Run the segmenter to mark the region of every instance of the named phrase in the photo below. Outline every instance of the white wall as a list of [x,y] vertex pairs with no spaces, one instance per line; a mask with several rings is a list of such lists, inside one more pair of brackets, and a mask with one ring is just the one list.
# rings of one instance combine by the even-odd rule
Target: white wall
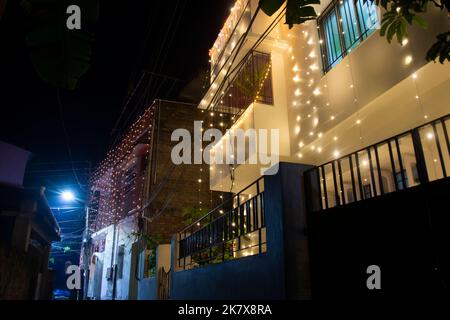
[[107,281],[107,270],[118,263],[118,246],[125,245],[122,278],[116,278],[116,294],[115,299],[120,300],[128,300],[130,293],[130,280],[133,281],[134,273],[132,266],[132,259],[134,258],[132,248],[135,238],[132,234],[137,231],[136,216],[130,216],[120,221],[115,227],[112,225],[101,230],[92,236],[93,240],[97,237],[105,237],[105,247],[104,252],[100,254],[103,265],[103,272],[101,287],[101,300],[108,300],[112,299],[113,291],[113,279]]
[[[450,27],[450,22],[444,14],[434,11],[424,17],[430,22],[427,31],[415,26],[411,28],[408,45],[402,46],[394,41],[390,44],[376,31],[324,76],[321,67],[321,54],[316,22],[312,21],[289,30],[286,26],[282,28],[281,37],[289,41],[290,47],[284,56],[288,66],[285,71],[288,84],[286,92],[290,105],[288,113],[291,138],[292,161],[316,164],[327,162],[333,158],[336,151],[343,155],[400,133],[448,113],[449,109],[450,94],[447,89],[450,83],[450,66],[425,62],[426,51],[434,41],[433,35]],[[406,56],[411,56],[413,60],[409,65],[405,64]],[[295,83],[292,78],[297,75],[301,81]],[[296,90],[302,93],[299,97],[295,95]],[[300,71],[294,72],[295,65]],[[414,74],[418,75],[416,79],[412,79]]]

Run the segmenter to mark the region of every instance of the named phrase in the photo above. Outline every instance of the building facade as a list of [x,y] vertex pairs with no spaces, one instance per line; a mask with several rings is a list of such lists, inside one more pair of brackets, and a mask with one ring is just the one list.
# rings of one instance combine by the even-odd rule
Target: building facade
[[0,162],[0,294],[0,300],[51,300],[55,274],[49,267],[49,258],[52,242],[60,241],[60,229],[49,206],[45,194],[45,188],[35,189],[23,187],[23,180],[30,153],[24,150],[0,141],[0,152],[2,156]]
[[[449,140],[450,64],[426,63],[426,52],[435,40],[429,36],[447,30],[450,25],[447,15],[433,8],[424,16],[430,24],[426,30],[413,26],[403,43],[389,43],[378,34],[382,11],[371,2],[362,0],[324,1],[315,6],[319,18],[290,28],[284,23],[285,7],[270,17],[258,10],[258,0],[237,0],[210,53],[210,84],[198,106],[173,110],[156,104],[143,116],[149,119],[131,128],[132,142],[113,151],[115,158],[126,150],[126,155],[107,165],[95,179],[93,195],[98,195],[91,210],[99,212],[96,221],[106,221],[101,216],[115,217],[92,234],[89,298],[104,299],[305,299],[327,297],[369,297],[386,294],[394,296],[446,291],[449,281],[448,229],[450,222],[443,209],[450,187],[450,145]],[[226,158],[231,162],[197,165],[175,165],[170,156],[175,143],[168,138],[177,127],[192,133],[194,119],[202,120],[203,141],[213,141],[212,148],[203,144],[193,146],[216,160]],[[234,133],[241,129],[266,130],[269,134],[264,147],[251,148],[251,134],[243,138],[244,151],[240,150]],[[368,290],[368,272],[374,268],[381,271],[384,291]],[[122,180],[123,187],[103,187],[101,180],[106,176],[111,181]],[[113,197],[113,205],[102,205],[103,197]],[[209,129],[218,129],[221,134],[217,139]],[[141,174],[131,169],[135,164],[141,167]],[[231,155],[223,155],[222,150],[231,150]],[[272,160],[252,163],[254,159]],[[130,233],[139,236],[130,240]],[[119,290],[118,281],[125,283]]]
[[[262,164],[211,164],[210,188],[219,192],[232,190],[235,197],[179,233],[173,239],[173,269],[171,295],[173,299],[244,298],[308,299],[328,293],[340,293],[334,286],[346,287],[352,295],[366,294],[366,270],[371,264],[383,266],[389,276],[391,293],[406,291],[415,286],[405,280],[406,275],[419,276],[421,284],[409,294],[424,288],[440,291],[448,281],[448,256],[439,244],[446,239],[440,225],[449,225],[438,205],[431,208],[426,203],[445,204],[445,193],[448,189],[449,155],[450,65],[425,61],[426,52],[436,40],[431,36],[448,30],[450,21],[444,13],[432,7],[424,17],[429,23],[427,30],[412,25],[408,38],[401,43],[389,43],[378,33],[383,12],[373,2],[360,0],[324,1],[315,6],[319,18],[291,28],[284,24],[285,7],[270,18],[258,9],[258,0],[238,0],[210,52],[211,83],[198,108],[206,113],[206,127],[226,127],[231,133],[240,129],[277,129],[279,137],[278,149],[267,148],[279,157],[279,172],[273,176],[262,175]],[[245,159],[260,158],[263,150],[245,150]],[[399,268],[413,262],[415,253],[418,260],[413,270],[402,274]],[[340,258],[344,262],[336,269],[341,275],[326,276]],[[223,150],[229,142],[226,135],[214,147]],[[411,212],[411,216],[398,215],[405,210]],[[430,198],[431,189],[437,198]],[[347,281],[338,281],[342,274]]]
[[156,100],[129,129],[120,142],[108,154],[93,177],[88,217],[89,225],[89,233],[83,264],[88,271],[86,296],[91,299],[115,299],[119,300],[156,299],[160,287],[157,282],[157,274],[170,271],[170,243],[172,235],[199,216],[207,213],[223,197],[222,193],[213,193],[208,189],[209,174],[208,165],[174,165],[171,159],[172,149],[178,142],[171,139],[173,131],[180,128],[193,134],[195,120],[200,121],[204,114],[193,105],[179,102]]

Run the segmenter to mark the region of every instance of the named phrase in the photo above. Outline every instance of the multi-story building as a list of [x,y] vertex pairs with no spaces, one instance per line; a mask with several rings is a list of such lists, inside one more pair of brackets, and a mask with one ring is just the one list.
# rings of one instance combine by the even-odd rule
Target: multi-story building
[[165,275],[170,269],[170,241],[173,234],[197,217],[206,213],[227,194],[211,192],[208,186],[209,174],[208,166],[200,164],[176,166],[171,159],[172,148],[178,143],[172,140],[172,132],[180,128],[193,134],[195,120],[201,121],[203,114],[195,105],[178,102],[156,100],[130,128],[118,144],[110,151],[93,176],[88,218],[89,224],[89,233],[83,256],[85,270],[90,270],[87,274],[86,296],[91,299],[154,299],[166,289],[157,282],[157,274]]
[[49,268],[49,260],[52,243],[61,241],[60,228],[47,201],[44,187],[36,188],[24,187],[23,180],[31,153],[16,147],[0,141],[0,152],[2,156],[0,160],[0,294],[0,300],[50,300],[52,296],[53,285],[55,280],[55,272]]
[[[258,10],[258,0],[237,0],[210,53],[211,83],[198,107],[206,114],[206,127],[227,128],[231,132],[238,129],[278,129],[280,148],[270,149],[280,159],[279,170],[275,175],[261,175],[262,164],[210,165],[210,188],[219,192],[232,191],[234,197],[177,234],[173,241],[171,298],[309,298],[326,294],[362,294],[376,292],[366,289],[367,271],[372,264],[380,268],[387,292],[417,293],[426,288],[434,292],[448,285],[448,254],[442,245],[447,239],[444,231],[449,222],[439,209],[439,205],[446,205],[445,194],[449,192],[450,148],[448,132],[450,128],[450,64],[426,62],[426,53],[435,40],[433,35],[449,30],[450,21],[444,13],[430,6],[424,17],[429,23],[427,30],[414,25],[403,43],[389,43],[378,33],[383,11],[370,1],[356,0],[333,1],[326,0],[315,6],[319,18],[290,28],[284,23],[285,7],[271,17]],[[245,151],[245,159],[261,155],[264,150]],[[226,135],[214,148],[225,148]],[[408,282],[408,277],[415,277],[417,283]]]

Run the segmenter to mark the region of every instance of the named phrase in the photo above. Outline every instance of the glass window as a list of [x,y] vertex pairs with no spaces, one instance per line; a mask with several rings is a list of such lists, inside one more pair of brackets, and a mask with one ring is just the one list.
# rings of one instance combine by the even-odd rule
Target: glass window
[[322,40],[322,52],[324,72],[328,71],[341,61],[343,57],[360,44],[360,42],[366,38],[380,25],[377,6],[370,0],[364,2],[364,0],[343,0],[339,1],[334,1],[326,11],[318,22],[320,33],[320,37]]
[[405,189],[403,182],[403,177],[404,175],[405,179],[406,188],[409,188],[408,176],[406,170],[404,170],[401,172],[396,173],[396,181],[398,189],[398,190],[402,190]]
[[342,58],[342,49],[341,45],[336,12],[332,11],[324,20],[324,33],[326,44],[326,51],[327,63],[332,67],[339,62]]
[[380,21],[378,15],[378,9],[374,2],[369,0],[365,2],[364,0],[359,0],[356,2],[357,12],[358,10],[359,23],[361,31],[362,37],[364,39],[380,26]]
[[339,11],[342,27],[342,35],[345,43],[345,47],[350,50],[356,47],[359,43],[359,33],[355,7],[352,4],[353,0],[344,0],[339,7]]

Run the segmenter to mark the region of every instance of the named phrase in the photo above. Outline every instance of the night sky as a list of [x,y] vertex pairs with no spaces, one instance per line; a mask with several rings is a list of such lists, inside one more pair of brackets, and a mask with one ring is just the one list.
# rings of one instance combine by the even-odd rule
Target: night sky
[[[177,99],[182,88],[208,66],[208,50],[212,45],[228,14],[234,0],[185,0],[147,1],[128,0],[124,2],[101,1],[100,18],[95,27],[95,37],[91,69],[80,81],[75,92],[62,92],[63,112],[74,161],[91,161],[94,166],[102,159],[114,139],[111,132],[121,112],[127,95],[140,78],[143,69],[165,75],[171,78],[153,78],[145,100],[150,101],[156,98]],[[57,102],[56,89],[45,84],[37,77],[29,59],[25,38],[23,12],[16,1],[8,1],[5,15],[0,22],[0,139],[28,150],[34,154],[34,162],[64,162],[69,160]],[[146,107],[135,100],[130,103],[119,127],[123,128]],[[148,77],[143,81],[146,88]]]
[[[102,159],[115,140],[154,99],[186,100],[183,88],[208,70],[208,52],[229,13],[234,0],[153,0],[101,1],[99,21],[93,26],[95,38],[91,68],[81,79],[75,91],[62,91],[60,95],[62,104],[62,117],[59,107],[56,88],[47,85],[36,75],[30,60],[26,40],[24,14],[17,1],[9,0],[0,26],[0,139],[30,151],[33,155],[28,167],[25,183],[28,187],[45,186],[48,200],[61,229],[62,242],[53,244],[50,266],[57,271],[55,289],[65,289],[64,267],[69,260],[73,264],[78,262],[85,223],[85,202],[89,192],[88,184],[90,172]],[[127,97],[142,76],[142,69],[158,74],[144,77],[136,94],[128,105],[116,131],[112,131],[124,107]],[[71,190],[78,198],[76,202],[69,204],[62,203],[60,195],[62,190]],[[62,118],[66,126],[67,142],[64,133]],[[197,81],[197,88],[201,89],[202,83]]]

